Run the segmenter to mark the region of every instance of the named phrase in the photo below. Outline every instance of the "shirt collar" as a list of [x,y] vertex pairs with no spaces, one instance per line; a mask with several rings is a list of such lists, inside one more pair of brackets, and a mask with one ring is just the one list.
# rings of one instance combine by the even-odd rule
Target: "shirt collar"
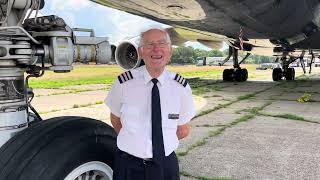
[[[150,80],[153,79],[150,75],[145,66],[143,68],[143,72],[142,70],[144,78],[144,83],[146,84],[152,81]],[[162,85],[165,83],[166,73],[166,69],[164,69],[164,70],[158,78],[157,78],[161,86]]]

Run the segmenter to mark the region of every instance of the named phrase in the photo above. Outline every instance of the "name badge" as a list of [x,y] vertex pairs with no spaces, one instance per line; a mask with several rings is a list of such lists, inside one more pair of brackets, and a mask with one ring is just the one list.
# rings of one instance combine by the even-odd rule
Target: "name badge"
[[168,114],[168,119],[179,119],[179,114]]

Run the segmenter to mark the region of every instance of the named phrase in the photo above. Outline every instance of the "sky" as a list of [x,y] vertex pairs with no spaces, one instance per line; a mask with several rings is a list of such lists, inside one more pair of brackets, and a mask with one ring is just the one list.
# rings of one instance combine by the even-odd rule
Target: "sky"
[[[109,37],[109,41],[114,44],[116,44],[120,41],[128,38],[136,36],[140,34],[141,30],[145,29],[149,27],[168,27],[167,25],[161,24],[151,20],[137,16],[126,13],[118,10],[113,9],[97,4],[87,0],[45,0],[45,6],[40,12],[41,15],[56,15],[64,19],[67,24],[72,28],[85,28],[94,29],[96,36],[103,37]],[[204,46],[199,43],[193,42],[188,42],[184,45],[207,50],[211,50]]]

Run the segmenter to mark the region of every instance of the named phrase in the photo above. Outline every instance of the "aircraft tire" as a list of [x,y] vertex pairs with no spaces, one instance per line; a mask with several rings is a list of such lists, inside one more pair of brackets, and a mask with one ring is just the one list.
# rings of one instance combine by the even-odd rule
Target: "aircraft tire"
[[285,75],[286,80],[294,80],[295,78],[295,69],[293,68],[288,68],[288,69]]
[[232,69],[224,69],[223,74],[223,81],[232,81],[233,79],[232,80],[232,75],[234,70]]
[[[36,123],[32,126],[20,132],[0,148],[0,179],[11,180],[58,180],[56,179],[72,180],[80,178],[84,179],[91,174],[98,175],[107,179],[112,179],[112,173],[114,153],[116,150],[116,135],[112,127],[100,121],[88,118],[71,116],[69,117],[58,117]],[[69,178],[78,173],[78,178]]]
[[240,82],[243,80],[243,73],[242,69],[238,69],[233,73],[235,73],[234,76],[235,81]]
[[273,70],[272,77],[273,81],[278,81],[282,79],[282,69],[280,68],[274,68]]
[[242,79],[240,80],[244,81],[247,81],[248,77],[248,73],[247,69],[241,69]]

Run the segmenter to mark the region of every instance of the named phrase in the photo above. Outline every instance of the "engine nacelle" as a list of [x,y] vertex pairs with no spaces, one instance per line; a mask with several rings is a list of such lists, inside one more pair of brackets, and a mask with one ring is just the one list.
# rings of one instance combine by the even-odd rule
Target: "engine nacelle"
[[142,61],[138,53],[138,43],[140,38],[133,38],[135,39],[126,40],[119,43],[116,49],[115,54],[115,58],[118,65],[125,69],[133,69],[139,67]]

